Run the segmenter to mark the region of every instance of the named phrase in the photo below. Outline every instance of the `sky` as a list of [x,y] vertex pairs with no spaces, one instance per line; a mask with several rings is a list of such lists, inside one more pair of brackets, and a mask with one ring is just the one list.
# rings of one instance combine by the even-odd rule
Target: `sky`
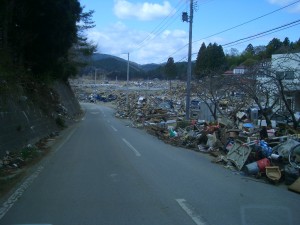
[[[86,32],[88,39],[98,46],[98,53],[108,54],[127,59],[129,54],[129,60],[140,64],[157,63],[166,63],[169,57],[173,57],[175,62],[187,61],[190,22],[182,22],[182,13],[187,12],[190,19],[190,0],[85,0],[79,0],[85,11],[94,10],[93,20],[96,26]],[[203,42],[207,45],[212,42],[222,46],[225,53],[232,53],[232,49],[236,49],[241,53],[250,43],[254,46],[267,45],[274,37],[283,41],[286,36],[291,41],[297,41],[300,37],[300,1],[292,0],[193,0],[192,41],[192,60],[196,59],[200,47]]]

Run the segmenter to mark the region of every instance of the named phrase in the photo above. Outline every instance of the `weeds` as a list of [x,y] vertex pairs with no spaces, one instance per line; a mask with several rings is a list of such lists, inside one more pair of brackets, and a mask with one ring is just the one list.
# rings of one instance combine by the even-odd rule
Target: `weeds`
[[65,122],[65,120],[60,117],[57,117],[55,120],[56,123],[59,127],[64,128],[66,127]]

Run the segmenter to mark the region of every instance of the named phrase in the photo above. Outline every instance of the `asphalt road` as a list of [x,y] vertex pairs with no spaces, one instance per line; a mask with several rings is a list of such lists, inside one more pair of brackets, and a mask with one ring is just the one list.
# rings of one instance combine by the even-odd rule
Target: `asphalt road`
[[168,145],[141,130],[130,127],[127,122],[115,118],[112,109],[92,104],[84,104],[85,116],[56,147],[53,151],[34,171],[24,182],[4,203],[0,209],[0,225],[21,224],[85,225],[221,225],[293,225],[300,224],[300,195],[289,191],[283,186],[276,186],[249,179],[211,162],[208,156],[196,152]]

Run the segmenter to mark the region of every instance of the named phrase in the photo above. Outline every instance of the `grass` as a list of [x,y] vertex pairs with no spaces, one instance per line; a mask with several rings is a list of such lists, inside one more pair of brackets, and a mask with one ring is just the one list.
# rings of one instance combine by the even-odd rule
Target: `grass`
[[6,171],[1,170],[0,173],[0,198],[1,198],[11,191],[12,189],[16,185],[24,178],[25,174],[26,174],[24,170],[22,170],[14,171],[14,173]]
[[58,116],[55,120],[56,124],[61,128],[65,128],[66,127],[65,120],[63,118],[59,117]]
[[28,146],[20,150],[17,154],[13,154],[15,158],[18,157],[22,158],[24,161],[24,165],[21,166],[21,168],[0,168],[0,198],[4,197],[9,192],[24,179],[27,173],[26,171],[32,166],[39,162],[48,152],[49,148],[42,148],[42,150],[39,149],[35,147]]

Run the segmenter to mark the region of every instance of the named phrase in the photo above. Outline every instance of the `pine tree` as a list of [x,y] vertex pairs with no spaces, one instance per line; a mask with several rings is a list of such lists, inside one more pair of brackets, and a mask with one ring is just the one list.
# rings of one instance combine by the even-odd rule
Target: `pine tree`
[[174,61],[173,57],[169,57],[164,69],[165,69],[165,73],[170,82],[170,90],[171,88],[171,80],[175,78],[176,78],[177,74],[176,65],[174,62]]
[[92,26],[90,18],[93,12],[84,13],[82,8],[78,0],[11,0],[1,1],[0,30],[2,30],[3,41],[5,42],[5,51],[14,67],[23,68],[24,71],[31,71],[32,75],[38,78],[45,76],[45,74],[50,75],[55,78],[58,78],[70,70],[70,49],[75,47],[81,50],[85,50],[89,53],[95,49],[95,46],[89,45],[86,38],[80,35],[80,31],[81,27],[78,26],[79,22],[83,19],[84,29]]
[[203,42],[198,52],[198,53],[195,65],[195,74],[199,76],[200,77],[206,76],[205,75],[205,66],[207,62],[206,63],[206,58],[205,54],[206,50],[206,46],[204,42]]
[[216,43],[212,44],[211,43],[206,47],[204,43],[203,43],[198,53],[198,56],[196,61],[195,70],[196,75],[198,75],[198,78],[202,78],[212,73],[219,73],[224,71],[226,67],[226,60],[224,52],[222,46],[217,45]]

